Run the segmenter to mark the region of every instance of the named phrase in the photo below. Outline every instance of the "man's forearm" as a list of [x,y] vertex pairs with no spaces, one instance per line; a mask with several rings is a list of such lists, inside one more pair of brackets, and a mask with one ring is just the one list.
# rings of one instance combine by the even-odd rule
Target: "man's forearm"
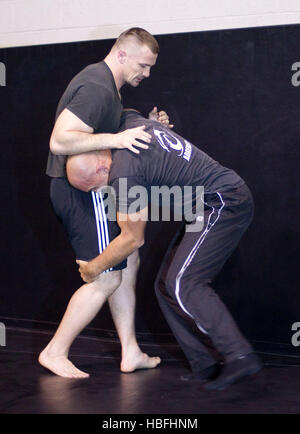
[[115,147],[116,137],[115,139],[116,134],[103,133],[97,134],[83,132],[77,131],[66,131],[58,134],[54,137],[52,135],[50,142],[50,148],[53,153],[57,155],[70,155],[79,154],[85,152],[108,149]]
[[129,236],[123,235],[121,234],[113,240],[101,254],[89,262],[89,267],[91,271],[94,275],[99,275],[104,271],[118,264],[128,257],[132,253],[143,244],[143,242],[139,242],[135,239]]
[[[120,235],[113,240],[101,254],[89,262],[79,260],[75,260],[79,266],[79,271],[83,280],[88,283],[93,281],[104,271],[120,263],[132,253],[144,244],[144,236],[148,212],[148,206],[138,213],[134,214],[127,219],[123,219],[126,215],[118,212],[118,223],[121,229]],[[136,217],[140,217],[137,221]]]

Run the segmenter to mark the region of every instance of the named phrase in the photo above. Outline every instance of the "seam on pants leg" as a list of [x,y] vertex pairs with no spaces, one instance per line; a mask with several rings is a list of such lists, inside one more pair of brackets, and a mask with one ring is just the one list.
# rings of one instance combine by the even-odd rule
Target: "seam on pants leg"
[[206,236],[209,232],[211,228],[215,225],[219,218],[222,210],[224,208],[225,204],[221,195],[218,191],[217,193],[221,201],[222,205],[218,210],[218,214],[214,222],[212,224],[210,221],[215,211],[215,208],[206,203],[201,197],[202,202],[206,205],[212,208],[212,210],[209,216],[206,227],[192,249],[190,253],[186,259],[181,269],[177,275],[176,280],[175,294],[179,305],[186,314],[193,318],[195,322],[198,327],[203,333],[208,334],[206,330],[197,322],[191,314],[185,307],[180,297],[180,282],[183,275],[189,265],[193,259],[199,248],[202,244]]

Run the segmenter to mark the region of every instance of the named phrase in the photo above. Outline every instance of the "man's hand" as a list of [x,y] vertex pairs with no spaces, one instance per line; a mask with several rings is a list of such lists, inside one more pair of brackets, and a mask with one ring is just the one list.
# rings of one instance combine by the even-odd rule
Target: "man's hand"
[[91,265],[91,261],[89,262],[80,260],[76,260],[76,262],[79,266],[79,272],[83,281],[87,283],[90,283],[97,279],[98,275],[94,273],[92,263]]
[[141,126],[134,128],[128,129],[120,133],[114,134],[113,137],[114,144],[114,148],[118,149],[122,149],[126,148],[135,153],[141,152],[134,147],[135,146],[144,149],[148,149],[149,146],[137,140],[141,140],[147,143],[151,143],[151,135],[144,131],[145,126]]
[[172,128],[174,127],[174,125],[169,123],[169,117],[165,111],[160,111],[159,113],[157,107],[154,107],[150,113],[149,112],[148,118],[151,120],[155,120],[159,122],[163,125],[167,127]]

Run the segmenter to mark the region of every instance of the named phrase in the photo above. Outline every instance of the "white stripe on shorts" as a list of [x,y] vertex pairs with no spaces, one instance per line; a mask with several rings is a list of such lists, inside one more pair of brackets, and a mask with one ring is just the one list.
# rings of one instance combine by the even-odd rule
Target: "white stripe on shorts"
[[[98,242],[99,254],[101,254],[108,245],[110,241],[109,238],[109,234],[106,215],[103,201],[103,197],[100,191],[98,194],[97,192],[91,192],[93,201],[95,216],[97,232]],[[112,267],[111,269],[105,270],[105,272],[112,271]]]

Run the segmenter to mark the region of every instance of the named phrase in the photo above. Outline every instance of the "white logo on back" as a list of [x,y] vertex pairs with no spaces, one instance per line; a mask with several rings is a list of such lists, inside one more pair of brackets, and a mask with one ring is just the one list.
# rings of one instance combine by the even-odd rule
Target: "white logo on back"
[[161,147],[168,152],[171,152],[170,148],[176,151],[178,151],[177,155],[182,157],[188,161],[190,160],[191,155],[192,151],[192,147],[190,143],[185,140],[184,139],[184,144],[175,136],[170,133],[166,133],[165,131],[159,130],[154,128],[154,133]]

